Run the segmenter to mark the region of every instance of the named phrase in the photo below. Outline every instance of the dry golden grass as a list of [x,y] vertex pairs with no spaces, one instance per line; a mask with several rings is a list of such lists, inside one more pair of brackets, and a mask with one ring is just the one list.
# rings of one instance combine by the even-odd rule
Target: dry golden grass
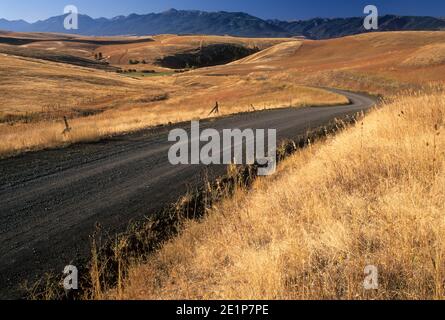
[[[248,74],[254,71],[263,73],[265,77],[283,73],[296,84],[328,86],[368,92],[378,94],[390,95],[407,88],[417,87],[427,82],[444,82],[445,64],[442,58],[442,45],[445,41],[445,32],[379,32],[328,40],[318,41],[304,40],[301,44],[297,42],[287,44],[283,43],[240,61],[229,65],[216,67],[209,70],[197,70],[196,73],[225,73],[239,76]],[[418,61],[423,61],[421,65],[402,64],[411,59]],[[280,59],[273,59],[276,55]],[[268,51],[274,54],[268,55]]]
[[[29,150],[61,146],[72,142],[94,140],[108,135],[127,132],[155,125],[206,117],[217,100],[221,104],[223,115],[256,109],[271,108],[293,105],[298,107],[310,104],[323,105],[347,102],[344,97],[305,87],[314,85],[343,88],[377,94],[389,95],[410,88],[420,88],[427,82],[444,83],[445,65],[441,59],[442,45],[445,41],[445,32],[393,32],[389,33],[375,33],[322,41],[279,39],[256,39],[227,37],[162,35],[154,37],[155,41],[122,45],[99,46],[74,43],[64,43],[62,35],[28,34],[10,34],[10,36],[45,39],[60,37],[59,41],[44,41],[28,45],[22,49],[34,46],[74,54],[84,55],[86,51],[102,52],[111,63],[122,63],[131,58],[150,60],[188,48],[196,48],[203,44],[226,42],[262,47],[264,51],[228,65],[200,69],[185,73],[170,76],[135,79],[113,73],[39,60],[0,55],[0,132],[3,142],[0,146],[0,155],[5,156]],[[62,136],[64,115],[69,116],[73,130],[70,135]],[[6,124],[5,119],[12,118],[21,120]],[[403,61],[417,61],[414,66]],[[53,48],[49,43],[58,44]]]
[[[208,89],[204,89],[193,95],[180,95],[171,98],[167,101],[151,102],[145,102],[145,107],[136,107],[126,110],[115,109],[109,110],[97,115],[69,120],[69,124],[72,129],[68,134],[62,134],[65,127],[62,120],[31,123],[19,123],[12,126],[5,124],[0,124],[0,134],[2,141],[0,148],[0,156],[7,156],[30,150],[63,146],[69,144],[85,141],[94,141],[112,135],[130,132],[161,124],[176,123],[193,119],[200,119],[209,118],[209,112],[213,107],[216,100],[220,102],[220,116],[228,115],[236,113],[252,111],[252,104],[256,110],[286,107],[302,107],[310,105],[319,106],[338,104],[346,104],[348,99],[340,95],[318,89],[278,83],[251,84],[247,81],[236,86],[231,84],[226,86],[218,86]],[[240,91],[240,87],[245,89]]]
[[[133,266],[122,290],[109,292],[107,297],[113,299],[409,299],[444,299],[445,287],[445,100],[443,91],[430,94],[400,95],[396,100],[373,112],[361,123],[341,134],[300,152],[285,161],[275,176],[258,180],[250,192],[239,191],[234,198],[215,206],[202,222],[188,222],[181,235],[165,244],[162,249],[144,264]],[[367,291],[363,289],[364,269],[366,265],[376,265],[379,271],[379,290]]]
[[158,69],[159,66],[154,65],[155,60],[164,56],[174,55],[175,53],[201,48],[199,47],[215,44],[236,44],[245,46],[250,48],[257,47],[260,49],[265,49],[280,43],[291,40],[287,38],[246,38],[226,36],[188,36],[166,35],[153,36],[153,42],[124,45],[115,45],[101,46],[95,49],[95,53],[101,52],[111,64],[119,66],[124,68],[129,66],[129,60],[145,60],[148,65],[132,65],[131,68],[141,69],[145,69],[149,68]]
[[[78,57],[94,59],[96,54],[102,53],[103,59],[113,65],[125,68],[131,67],[137,69],[164,69],[154,65],[155,60],[161,57],[199,48],[203,46],[214,44],[237,44],[252,48],[256,47],[260,49],[265,49],[280,43],[292,40],[288,38],[249,38],[225,36],[191,35],[187,36],[169,35],[159,35],[151,37],[138,37],[134,36],[120,37],[92,37],[47,33],[6,33],[1,35],[5,37],[24,39],[39,40],[31,43],[19,46],[22,50],[36,49],[73,55]],[[133,41],[133,43],[102,44],[98,41],[120,41],[118,40]],[[129,60],[145,60],[148,64],[134,65],[129,65]],[[138,40],[153,40],[139,43]]]
[[[444,140],[443,135],[445,104],[443,91],[433,93],[429,90],[410,96],[398,96],[384,108],[373,112],[361,125],[297,154],[283,164],[275,177],[258,180],[250,193],[240,190],[233,199],[221,203],[201,222],[188,222],[181,235],[169,242],[146,263],[131,268],[130,275],[119,292],[109,292],[104,296],[115,299],[239,298],[248,299],[360,299],[371,298],[394,299],[444,298],[445,208]],[[201,69],[174,76],[134,79],[112,73],[38,60],[0,55],[0,118],[25,115],[26,122],[0,123],[0,155],[5,156],[25,151],[98,139],[109,135],[132,131],[154,125],[207,117],[216,100],[220,103],[222,115],[266,108],[344,103],[346,98],[322,90],[308,88],[303,85],[330,86],[390,95],[405,89],[421,88],[427,82],[444,83],[445,67],[443,56],[444,32],[394,32],[369,34],[322,41],[297,41],[219,37],[196,37],[158,36],[153,43],[105,46],[69,44],[58,41],[44,41],[26,46],[89,57],[100,51],[111,64],[125,66],[130,58],[147,60],[210,43],[233,42],[262,47],[264,51],[228,65]],[[363,291],[364,267],[370,264],[377,265],[380,273],[379,291]],[[62,115],[70,116],[71,133],[63,135]],[[34,34],[26,37],[44,38],[48,35]],[[99,113],[85,118],[82,113]]]
[[441,43],[440,44],[428,45],[423,47],[417,51],[410,57],[403,62],[402,65],[418,67],[431,66],[440,65],[445,63],[445,44]]
[[[199,118],[207,118],[216,101],[221,105],[221,115],[250,111],[261,109],[294,106],[343,104],[348,102],[345,97],[322,90],[309,88],[275,78],[267,78],[253,74],[247,77],[229,76],[213,77],[202,75],[177,75],[165,77],[152,77],[138,80],[103,71],[38,60],[0,55],[0,94],[2,101],[0,108],[0,134],[2,141],[0,148],[0,156],[7,156],[29,150],[61,146],[75,142],[96,140],[110,135],[128,132],[160,124],[173,123]],[[61,134],[64,129],[63,116],[68,116],[72,131],[67,135]],[[20,121],[5,121],[11,117]]]
[[133,102],[129,97],[144,95],[147,99],[163,92],[162,86],[152,83],[149,87],[141,85],[137,80],[120,76],[114,73],[51,62],[34,59],[24,58],[0,54],[0,94],[1,98],[0,110],[3,114],[48,113],[56,111],[65,112],[65,115],[69,115],[76,109],[105,109],[122,107]]

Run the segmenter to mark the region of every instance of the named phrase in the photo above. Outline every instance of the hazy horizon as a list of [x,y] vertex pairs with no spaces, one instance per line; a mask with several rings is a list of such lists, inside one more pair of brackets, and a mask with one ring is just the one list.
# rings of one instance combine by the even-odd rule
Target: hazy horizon
[[[174,9],[180,11],[192,11],[215,12],[228,12],[230,13],[241,12],[255,16],[255,15],[242,11],[228,11],[224,10],[216,11],[210,11],[194,9],[181,9],[172,8],[157,12],[135,13],[125,14],[112,16],[108,17],[102,16],[93,16],[87,13],[80,12],[80,15],[88,16],[94,19],[99,19],[103,18],[107,19],[111,19],[115,18],[119,16],[123,16],[127,17],[133,14],[143,15],[152,14],[158,14]],[[277,19],[275,20],[290,21],[302,21],[314,19],[318,18],[323,19],[328,19],[345,18],[343,19],[361,17],[360,15],[351,16],[333,16],[332,17],[316,16],[306,18],[298,19],[281,19],[272,17],[270,18],[263,18],[256,16],[257,17],[266,20],[272,20]],[[39,21],[44,21],[53,17],[63,15],[63,13],[55,16],[48,16],[48,17],[33,21],[29,21],[25,19],[8,19],[0,16],[0,19],[4,19],[10,21],[19,21],[21,20],[31,24],[35,23]],[[440,15],[421,15],[407,14],[405,15],[394,13],[389,12],[382,15],[414,16],[427,16],[437,18],[445,18]]]
[[[160,13],[173,8],[180,10],[194,10],[212,12],[224,11],[231,12],[244,12],[263,19],[296,20],[307,20],[313,18],[342,18],[363,16],[363,8],[368,4],[370,0],[319,0],[307,1],[277,0],[273,2],[260,0],[239,2],[234,0],[228,0],[223,2],[196,0],[181,1],[177,0],[162,1],[158,0],[147,2],[139,0],[129,0],[124,3],[109,3],[103,0],[90,1],[84,0],[78,0],[55,5],[51,0],[42,0],[36,3],[25,0],[20,2],[4,0],[0,3],[0,19],[13,20],[22,20],[32,23],[63,14],[64,6],[70,4],[77,6],[81,14],[87,15],[93,18],[111,18],[122,15],[127,16],[133,13],[139,14]],[[426,0],[421,3],[414,0],[399,1],[395,0],[376,0],[372,3],[378,6],[381,15],[392,14],[396,15],[445,17],[445,3],[438,3],[432,0]]]

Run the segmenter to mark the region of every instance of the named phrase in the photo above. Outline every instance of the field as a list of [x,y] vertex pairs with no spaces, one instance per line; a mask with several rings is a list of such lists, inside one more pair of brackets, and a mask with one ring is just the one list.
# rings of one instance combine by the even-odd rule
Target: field
[[[329,87],[370,93],[382,97],[384,101],[362,120],[346,130],[300,150],[282,162],[275,176],[257,179],[249,190],[240,187],[233,195],[212,206],[201,220],[186,220],[180,234],[170,239],[154,254],[131,262],[128,277],[120,277],[116,288],[96,288],[88,298],[135,299],[445,299],[445,293],[445,152],[445,86],[445,32],[382,32],[321,41],[298,39],[258,39],[225,37],[164,35],[151,37],[92,38],[51,34],[0,34],[0,137],[0,157],[7,157],[31,150],[60,147],[73,143],[96,140],[149,127],[217,116],[209,114],[216,102],[220,105],[220,116],[273,108],[335,105],[349,103],[347,98],[323,89]],[[189,65],[185,68],[167,68],[159,63],[160,59],[186,54],[195,62],[216,48],[240,53],[240,46],[253,53],[243,58],[219,65],[217,58],[210,57],[216,66]],[[364,290],[363,283],[365,266],[377,266],[379,278],[379,290]],[[70,129],[65,133],[64,116]]]
[[[203,221],[188,221],[180,236],[166,243],[159,252],[140,265],[136,264],[131,268],[128,279],[104,297],[114,299],[444,299],[445,266],[444,262],[445,248],[445,152],[444,126],[445,122],[445,101],[442,92],[401,96],[394,102],[385,104],[351,129],[296,154],[283,163],[278,174],[272,177],[258,180],[250,192],[239,190],[234,197],[213,207]],[[379,290],[365,290],[363,284],[365,277],[364,270],[367,265],[377,266]]]
[[[443,216],[445,212],[445,106],[443,82],[445,73],[440,42],[444,40],[444,33],[388,33],[314,42],[306,41],[301,45],[278,45],[281,58],[275,58],[275,47],[228,66],[194,71],[194,73],[219,73],[223,70],[230,75],[247,73],[254,68],[257,76],[273,74],[281,80],[287,78],[299,83],[315,83],[376,93],[386,97],[382,104],[352,128],[298,152],[283,163],[276,176],[257,180],[251,190],[239,189],[235,196],[214,206],[202,221],[187,221],[180,235],[165,243],[159,251],[147,260],[133,263],[128,278],[101,298],[120,299],[445,299],[445,245]],[[365,268],[371,265],[378,269],[378,290],[364,290]]]
[[[281,44],[240,61],[235,62],[230,65],[213,68],[211,73],[220,73],[222,69],[228,74],[242,74],[251,73],[254,69],[259,76],[273,74],[277,77],[302,84],[317,84],[323,86],[346,88],[378,94],[390,95],[402,89],[417,88],[426,83],[443,82],[445,71],[443,43],[445,39],[445,32],[383,32],[319,41],[305,40],[301,43],[287,43]],[[209,72],[203,70],[199,72]]]
[[[0,48],[0,93],[2,97],[0,108],[0,133],[5,140],[0,149],[0,155],[6,156],[30,150],[59,146],[79,141],[91,140],[156,125],[206,117],[218,100],[224,114],[287,106],[324,105],[347,102],[344,98],[321,90],[306,88],[313,85],[343,88],[388,96],[403,89],[420,89],[426,83],[441,83],[444,79],[445,70],[443,45],[445,32],[394,32],[362,35],[322,41],[287,39],[257,39],[207,36],[181,36],[167,35],[151,37],[105,38],[94,38],[41,34],[2,34]],[[263,50],[250,56],[226,65],[186,70],[170,70],[154,64],[157,59],[189,50],[195,50],[218,43],[239,45]],[[60,135],[64,129],[63,116],[69,117],[72,130],[69,135]],[[124,73],[116,73],[120,69]]]
[[[61,146],[75,142],[96,140],[110,135],[128,132],[147,127],[199,118],[206,118],[217,101],[221,107],[221,115],[286,106],[326,105],[349,102],[344,97],[318,89],[311,88],[269,77],[248,76],[202,75],[192,71],[179,73],[147,64],[130,65],[112,64],[116,55],[132,52],[128,57],[138,61],[149,60],[156,50],[181,50],[202,44],[223,41],[242,43],[258,46],[270,46],[284,39],[243,39],[220,37],[192,37],[160,36],[153,39],[127,39],[131,44],[108,44],[125,41],[121,39],[90,39],[78,38],[67,40],[63,38],[56,41],[59,47],[53,45],[54,41],[42,40],[43,35],[7,35],[13,39],[36,41],[22,45],[0,44],[0,94],[2,98],[0,109],[0,134],[3,140],[0,150],[1,156],[8,156],[30,150]],[[94,61],[86,53],[94,56],[93,49],[107,55],[107,61],[100,61],[99,65],[91,65]],[[61,135],[65,128],[63,116],[68,117],[71,130],[68,135]],[[121,68],[126,72],[120,73],[103,68]],[[81,65],[85,61],[77,59],[89,59],[88,65]],[[142,73],[153,69],[156,73]],[[97,42],[108,43],[98,47]],[[59,35],[45,35],[51,38]],[[51,52],[45,56],[45,50]]]

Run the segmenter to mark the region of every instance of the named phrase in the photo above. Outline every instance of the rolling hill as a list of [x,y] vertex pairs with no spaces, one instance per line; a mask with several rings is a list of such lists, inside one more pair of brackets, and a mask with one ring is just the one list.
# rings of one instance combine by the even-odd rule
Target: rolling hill
[[[222,115],[253,110],[295,105],[304,105],[332,101],[330,95],[323,98],[320,93],[308,90],[306,86],[334,87],[383,95],[390,95],[413,88],[420,90],[429,83],[443,85],[445,70],[445,32],[411,32],[384,32],[365,34],[327,40],[312,40],[281,38],[245,38],[221,36],[188,36],[162,35],[151,37],[93,37],[36,33],[0,33],[7,40],[0,44],[0,93],[3,103],[0,109],[0,132],[9,138],[3,141],[0,153],[9,154],[50,146],[57,146],[72,141],[83,141],[161,124],[179,122],[198,117],[206,117],[217,100],[223,108]],[[168,57],[182,57],[187,53],[201,52],[220,44],[257,48],[261,51],[228,64],[179,71],[160,66],[155,62]],[[63,130],[61,116],[67,116],[74,129],[69,139],[60,134]],[[7,44],[21,40],[28,44]],[[101,55],[102,59],[96,60],[95,55]],[[129,63],[138,59],[139,64]],[[118,68],[119,74],[112,68]]]

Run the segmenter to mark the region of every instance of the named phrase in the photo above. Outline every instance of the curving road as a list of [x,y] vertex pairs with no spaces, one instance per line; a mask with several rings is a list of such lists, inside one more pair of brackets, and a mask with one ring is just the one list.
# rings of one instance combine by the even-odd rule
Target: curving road
[[[90,246],[89,237],[98,221],[107,231],[116,232],[123,231],[130,221],[157,211],[167,204],[172,202],[201,181],[203,172],[209,169],[201,166],[171,166],[168,161],[168,151],[171,145],[167,138],[170,127],[164,127],[112,138],[95,143],[79,144],[63,149],[36,152],[0,161],[0,298],[18,298],[18,286],[26,280],[32,281],[49,271],[62,272],[64,266],[77,261],[88,254]],[[372,107],[377,100],[368,96],[337,90],[332,90],[347,96],[352,104],[345,106],[317,107],[279,109],[231,116],[201,123],[201,128],[229,129],[234,128],[277,129],[277,139],[294,138],[310,129],[324,125],[335,118],[341,118]],[[215,166],[210,169],[213,175],[223,173],[223,166]],[[187,128],[189,123],[176,126]]]

